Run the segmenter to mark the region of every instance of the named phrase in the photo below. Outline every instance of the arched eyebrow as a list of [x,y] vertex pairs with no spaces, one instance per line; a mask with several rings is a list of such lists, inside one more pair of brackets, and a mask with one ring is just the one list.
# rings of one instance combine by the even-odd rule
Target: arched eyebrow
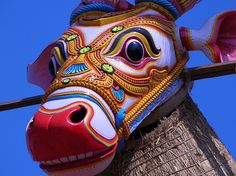
[[142,35],[146,38],[151,49],[154,54],[158,55],[160,53],[160,49],[157,49],[154,42],[152,37],[150,33],[146,30],[142,28],[138,27],[134,27],[136,28],[132,28],[127,30],[123,32],[117,36],[109,50],[106,54],[108,54],[114,50],[121,39],[121,38],[127,34],[131,33],[136,32]]

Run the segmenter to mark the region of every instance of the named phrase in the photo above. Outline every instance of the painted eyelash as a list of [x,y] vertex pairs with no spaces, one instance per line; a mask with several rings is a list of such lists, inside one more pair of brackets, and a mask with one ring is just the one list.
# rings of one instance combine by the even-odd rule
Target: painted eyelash
[[135,28],[130,29],[126,31],[125,31],[119,35],[118,36],[114,41],[109,50],[104,54],[107,55],[113,55],[114,51],[116,50],[117,46],[125,36],[130,34],[133,33],[138,33],[135,35],[139,34],[137,35],[143,36],[141,37],[145,39],[143,40],[146,40],[149,46],[150,50],[153,54],[153,55],[157,57],[158,56],[160,55],[161,51],[161,49],[157,49],[151,35],[147,30],[137,27]]

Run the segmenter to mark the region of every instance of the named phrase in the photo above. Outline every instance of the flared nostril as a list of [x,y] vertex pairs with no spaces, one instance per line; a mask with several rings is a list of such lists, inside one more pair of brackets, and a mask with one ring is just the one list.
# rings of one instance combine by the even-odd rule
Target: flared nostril
[[77,110],[71,113],[71,114],[69,118],[71,122],[71,123],[76,124],[80,123],[85,117],[87,113],[87,111],[85,107],[83,106],[79,106],[81,107]]
[[32,119],[29,123],[29,128],[33,126],[34,122],[34,119]]
[[34,124],[35,120],[35,117],[33,117],[28,123],[26,129],[26,130],[31,128]]

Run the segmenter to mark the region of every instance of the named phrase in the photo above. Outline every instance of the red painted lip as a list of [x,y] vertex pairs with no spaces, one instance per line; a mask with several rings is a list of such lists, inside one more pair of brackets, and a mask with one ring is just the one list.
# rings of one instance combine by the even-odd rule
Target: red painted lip
[[116,143],[110,150],[105,153],[102,153],[97,156],[93,158],[84,159],[82,160],[74,161],[67,163],[60,164],[54,165],[50,165],[42,164],[41,162],[40,167],[40,168],[50,173],[51,172],[62,171],[67,169],[71,169],[75,168],[84,167],[93,163],[100,162],[98,161],[103,160],[111,156],[115,153],[116,149],[117,149],[118,143]]

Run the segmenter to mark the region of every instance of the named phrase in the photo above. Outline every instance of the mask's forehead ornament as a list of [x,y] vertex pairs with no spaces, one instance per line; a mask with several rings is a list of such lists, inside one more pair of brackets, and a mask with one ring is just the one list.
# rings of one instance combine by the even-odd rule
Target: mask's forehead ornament
[[91,14],[94,16],[108,13],[126,10],[127,10],[134,6],[125,0],[113,0],[115,1],[109,0],[83,0],[79,5],[78,7],[74,9],[71,15],[70,19],[70,23],[71,25],[80,18]]
[[151,6],[155,7],[157,10],[158,11],[164,15],[170,20],[175,20],[179,18],[182,15],[189,10],[194,7],[194,5],[200,2],[202,0],[136,0],[136,5],[139,4],[137,5]]

